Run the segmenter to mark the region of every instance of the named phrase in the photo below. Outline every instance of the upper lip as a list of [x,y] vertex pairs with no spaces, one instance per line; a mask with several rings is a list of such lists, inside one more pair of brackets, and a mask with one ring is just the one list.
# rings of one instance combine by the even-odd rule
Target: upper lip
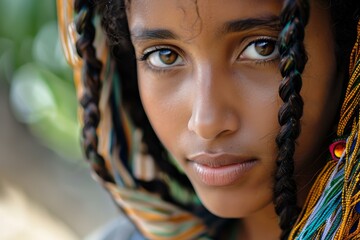
[[234,154],[226,153],[208,153],[204,152],[202,153],[194,154],[188,157],[188,160],[195,162],[199,164],[214,168],[226,166],[230,165],[243,163],[246,162],[256,160],[253,158]]

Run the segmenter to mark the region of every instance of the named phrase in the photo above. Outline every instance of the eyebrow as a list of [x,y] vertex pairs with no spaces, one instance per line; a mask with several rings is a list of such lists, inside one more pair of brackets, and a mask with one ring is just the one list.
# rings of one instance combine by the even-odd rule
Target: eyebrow
[[169,30],[165,29],[149,29],[143,28],[145,29],[135,28],[134,32],[132,35],[132,36],[135,41],[152,40],[165,40],[172,39],[174,40],[179,38],[180,37],[173,32]]
[[268,16],[257,18],[253,18],[241,19],[228,22],[223,25],[220,29],[219,34],[222,35],[228,34],[230,33],[246,31],[254,29],[262,28],[266,28],[273,29],[279,31],[281,30],[281,26],[279,16],[271,15],[272,16]]
[[[217,35],[225,35],[231,33],[246,31],[251,29],[266,28],[273,29],[279,31],[281,30],[280,20],[278,16],[271,16],[256,18],[239,19],[237,20],[227,22],[223,25],[220,28]],[[134,41],[157,40],[177,40],[181,38],[172,31],[167,29],[155,29],[139,28],[135,28],[133,32],[132,37]]]

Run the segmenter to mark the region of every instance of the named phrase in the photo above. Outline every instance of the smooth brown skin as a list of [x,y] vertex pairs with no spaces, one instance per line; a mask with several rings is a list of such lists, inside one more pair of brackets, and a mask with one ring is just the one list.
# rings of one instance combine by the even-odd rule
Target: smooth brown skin
[[[138,59],[148,49],[155,46],[167,46],[179,54],[183,60],[180,65],[156,71],[149,60],[138,62],[138,75],[141,98],[151,124],[164,145],[176,159],[191,181],[202,202],[210,211],[219,216],[242,218],[239,235],[243,239],[277,239],[280,232],[273,204],[273,192],[276,151],[275,138],[279,132],[278,111],[282,103],[278,95],[278,88],[281,77],[279,73],[277,60],[263,63],[242,56],[250,41],[265,37],[276,38],[279,33],[277,29],[259,26],[251,30],[228,33],[220,31],[222,25],[230,21],[249,18],[258,18],[279,15],[283,1],[271,0],[198,0],[197,4],[192,0],[132,0],[128,10],[129,27]],[[309,58],[303,77],[303,88],[301,93],[305,102],[302,123],[302,131],[295,154],[296,170],[296,178],[299,188],[299,202],[302,204],[309,189],[309,185],[324,161],[322,154],[327,148],[325,141],[332,130],[341,89],[341,82],[337,72],[333,38],[330,27],[329,11],[313,2],[310,21],[306,31],[305,43]],[[200,152],[219,153],[230,153],[257,160],[257,165],[232,185],[224,187],[210,187],[202,183],[194,173],[187,160],[189,156]],[[139,37],[145,29],[164,29],[172,31],[180,39],[144,39]]]

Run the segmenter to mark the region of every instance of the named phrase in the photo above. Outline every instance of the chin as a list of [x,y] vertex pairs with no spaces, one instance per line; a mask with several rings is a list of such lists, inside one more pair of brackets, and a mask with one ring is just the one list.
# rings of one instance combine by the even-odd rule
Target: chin
[[[220,193],[218,194],[199,194],[200,199],[203,205],[213,214],[219,217],[224,218],[242,218],[251,215],[254,210],[256,211],[257,206],[251,205],[245,203],[244,199],[239,199],[232,195],[232,197],[228,197]],[[217,191],[216,189],[212,191]]]
[[205,207],[213,214],[219,217],[224,218],[242,218],[247,216],[252,213],[245,211],[243,210],[245,209],[239,209],[238,210],[239,206],[235,206],[229,207],[225,205],[227,204],[215,204],[209,203],[202,201]]
[[243,191],[239,191],[239,189],[228,188],[218,189],[204,189],[202,188],[196,189],[196,186],[195,189],[203,205],[213,214],[219,217],[226,218],[245,218],[261,210],[265,207],[272,203],[272,198],[273,196],[271,190],[267,191],[263,191],[262,194],[255,194],[252,192]]

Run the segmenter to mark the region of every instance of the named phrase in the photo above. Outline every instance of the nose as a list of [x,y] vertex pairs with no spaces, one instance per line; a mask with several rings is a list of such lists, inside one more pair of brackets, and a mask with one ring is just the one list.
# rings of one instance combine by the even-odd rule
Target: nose
[[188,122],[188,129],[196,134],[203,139],[210,140],[214,139],[220,136],[230,134],[238,130],[239,124],[239,115],[236,106],[236,96],[234,96],[234,88],[231,84],[231,81],[227,81],[223,75],[221,76],[216,75],[213,69],[207,67],[207,70],[198,71],[195,81],[196,85],[194,89],[194,93],[191,116]]

